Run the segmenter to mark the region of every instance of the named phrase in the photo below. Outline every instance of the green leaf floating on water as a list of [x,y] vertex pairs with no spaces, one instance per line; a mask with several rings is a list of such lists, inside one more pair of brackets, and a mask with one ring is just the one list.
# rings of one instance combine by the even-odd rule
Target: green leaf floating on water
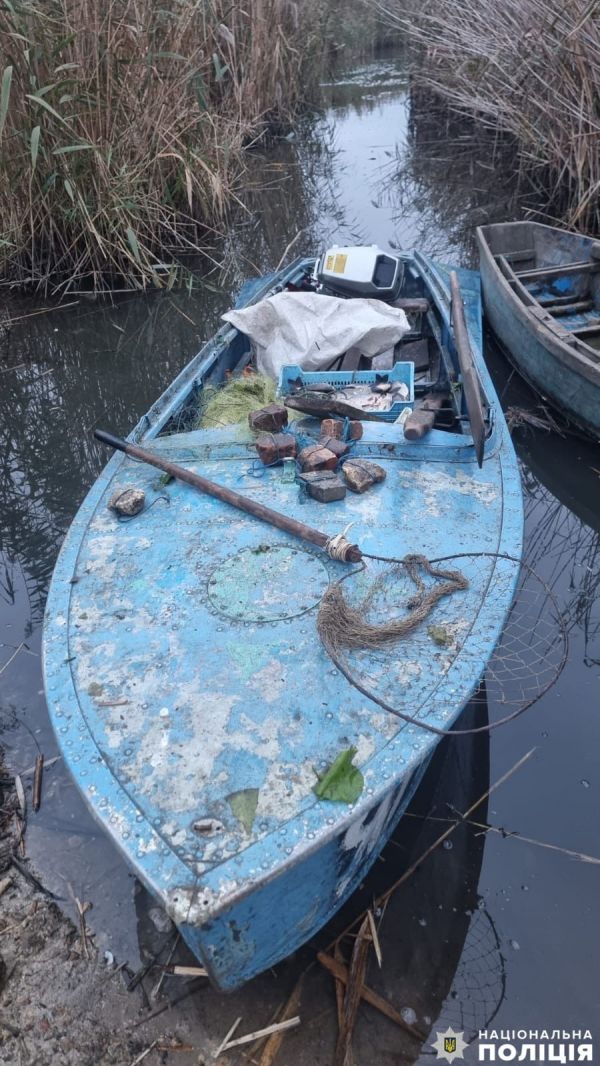
[[350,804],[355,802],[361,794],[364,786],[364,779],[360,770],[351,763],[358,750],[354,746],[341,752],[320,778],[313,790],[319,798],[337,802],[341,802]]
[[259,795],[259,790],[255,788],[250,788],[231,793],[227,798],[230,807],[235,818],[241,823],[247,834],[251,833],[257,807]]

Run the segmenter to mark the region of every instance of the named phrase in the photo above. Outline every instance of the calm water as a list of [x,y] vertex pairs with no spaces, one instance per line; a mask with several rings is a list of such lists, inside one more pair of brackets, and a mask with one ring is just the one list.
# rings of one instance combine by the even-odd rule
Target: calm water
[[[357,68],[325,88],[328,108],[267,151],[249,154],[245,201],[249,209],[216,251],[229,262],[224,278],[216,270],[196,293],[124,297],[113,305],[99,306],[81,295],[74,306],[45,314],[30,303],[13,299],[7,309],[15,324],[0,333],[0,740],[14,769],[26,772],[42,749],[47,762],[42,810],[28,822],[27,850],[41,878],[72,914],[72,895],[93,902],[90,920],[99,947],[135,968],[155,938],[150,901],[88,815],[60,759],[46,713],[40,666],[40,631],[46,593],[59,546],[79,503],[103,465],[105,453],[90,435],[96,425],[124,434],[216,327],[242,277],[275,266],[287,244],[297,237],[293,255],[318,249],[328,242],[376,242],[384,248],[421,248],[465,265],[472,261],[471,226],[487,218],[508,217],[520,209],[510,184],[486,159],[475,160],[469,144],[456,139],[449,149],[434,123],[411,108],[403,62],[383,60]],[[496,1028],[591,1028],[598,1018],[598,929],[599,867],[502,834],[462,830],[451,850],[441,850],[393,901],[384,926],[384,970],[372,979],[396,1005],[413,1008],[423,1027],[464,1029],[470,1035],[493,1017]],[[467,739],[445,744],[412,809],[417,816],[434,808],[442,818],[449,802],[464,809],[531,747],[534,757],[492,797],[487,814],[492,824],[550,844],[600,857],[599,807],[600,547],[600,448],[528,430],[516,433],[526,508],[527,559],[554,589],[569,633],[569,662],[557,685],[522,718],[477,745]],[[422,849],[429,831],[418,818],[407,819],[364,888],[363,902],[381,885],[389,884]],[[366,1011],[357,1038],[357,1062],[414,1060],[415,1048],[402,1043],[395,1027]],[[243,1007],[278,1000],[313,951],[311,947],[234,998]],[[516,379],[488,338],[487,354],[505,405],[534,406],[536,398]],[[331,1009],[324,1024],[305,1028],[296,1061],[318,1062],[334,1025]],[[200,1024],[235,1016],[238,1007],[207,990],[196,1010]],[[331,995],[329,980],[318,973],[308,993],[323,1011],[319,995]]]

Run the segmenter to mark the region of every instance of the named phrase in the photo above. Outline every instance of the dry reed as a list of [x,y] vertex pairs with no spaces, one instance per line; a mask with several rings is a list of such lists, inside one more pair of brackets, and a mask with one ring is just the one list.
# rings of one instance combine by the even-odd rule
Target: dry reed
[[471,115],[490,128],[512,136],[518,150],[518,166],[531,177],[568,226],[596,231],[600,225],[600,3],[596,0],[506,0],[429,0],[418,6],[410,0],[373,0],[376,8],[405,30],[421,49],[420,67],[415,74],[417,82],[444,97],[455,110]]
[[204,248],[235,195],[247,145],[274,124],[287,120],[306,96],[322,57],[333,7],[325,13],[315,0],[250,0],[242,6],[221,0],[55,0],[13,0],[0,6],[0,276],[14,283],[64,295],[75,288],[172,286],[179,280],[181,255]]

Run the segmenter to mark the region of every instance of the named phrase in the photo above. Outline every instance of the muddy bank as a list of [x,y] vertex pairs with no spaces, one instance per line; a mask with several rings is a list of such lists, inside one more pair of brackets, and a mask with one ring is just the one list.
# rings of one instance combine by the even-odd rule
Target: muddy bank
[[[26,778],[16,780],[0,764],[2,844],[0,850],[0,1063],[34,1063],[46,1066],[59,1061],[67,1066],[103,1063],[116,1066],[134,1059],[154,1038],[175,1044],[175,1035],[156,1019],[147,1032],[137,1025],[141,990],[132,995],[125,987],[131,978],[109,958],[100,957],[82,913],[78,929],[64,914],[50,892],[36,885],[37,878],[26,857],[26,820],[31,797]],[[86,902],[79,901],[84,912]]]
[[18,872],[12,872],[10,886],[3,895],[0,931],[3,947],[4,989],[0,1000],[2,1041],[0,1045],[0,1060],[3,1064],[38,1063],[43,1066],[59,1062],[75,1066],[93,1066],[100,1062],[116,1066],[134,1059],[152,1039],[161,1038],[174,1043],[174,1033],[157,1022],[142,1034],[133,1027],[137,1019],[136,1003],[124,988],[120,973],[111,972],[104,963],[83,958],[78,931],[63,915],[57,905],[30,887]]
[[[214,1060],[215,1043],[191,1015],[185,1003],[207,982],[201,979],[176,980],[166,996],[163,987],[166,975],[159,959],[174,955],[172,948],[179,941],[169,920],[158,909],[152,916],[159,928],[154,928],[155,942],[144,964],[135,973],[124,960],[98,948],[94,932],[88,924],[92,901],[78,899],[70,882],[64,881],[64,897],[45,889],[27,856],[27,821],[31,815],[32,782],[26,776],[14,778],[0,762],[1,801],[0,806],[0,1061],[3,1066],[22,1064],[78,1066],[122,1066],[139,1062],[198,1064]],[[78,920],[72,922],[64,911],[73,910]]]

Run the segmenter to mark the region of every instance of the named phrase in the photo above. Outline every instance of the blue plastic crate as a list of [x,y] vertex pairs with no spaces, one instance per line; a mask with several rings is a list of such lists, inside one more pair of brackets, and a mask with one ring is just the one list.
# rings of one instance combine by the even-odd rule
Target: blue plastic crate
[[369,418],[392,422],[396,420],[404,409],[414,404],[414,362],[396,362],[390,371],[330,371],[318,372],[304,371],[299,365],[286,365],[281,368],[278,387],[278,395],[285,396],[291,394],[299,378],[302,385],[327,384],[340,388],[349,384],[371,384],[379,381],[402,382],[407,386],[409,395],[405,401],[396,401],[388,411],[370,412]]

